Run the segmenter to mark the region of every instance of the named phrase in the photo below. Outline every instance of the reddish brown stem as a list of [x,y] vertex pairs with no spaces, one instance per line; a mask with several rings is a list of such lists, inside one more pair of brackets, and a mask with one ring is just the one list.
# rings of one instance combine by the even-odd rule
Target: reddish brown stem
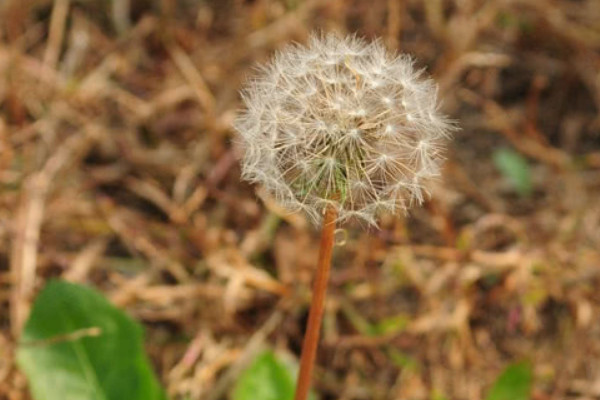
[[326,212],[323,224],[320,243],[320,247],[317,270],[313,288],[313,293],[309,316],[302,349],[300,367],[294,400],[306,400],[309,392],[311,377],[320,335],[320,330],[331,264],[331,259],[334,242],[335,224],[337,213],[333,207],[329,207]]

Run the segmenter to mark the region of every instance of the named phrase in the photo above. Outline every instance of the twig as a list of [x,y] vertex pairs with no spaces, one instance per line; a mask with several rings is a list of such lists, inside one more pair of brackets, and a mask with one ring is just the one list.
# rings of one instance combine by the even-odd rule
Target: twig
[[109,242],[108,238],[102,237],[93,241],[82,250],[72,262],[67,270],[63,273],[62,277],[66,280],[73,282],[84,282],[87,277],[107,248]]
[[213,95],[207,85],[204,79],[190,58],[179,46],[174,43],[169,43],[167,47],[168,52],[176,66],[194,91],[200,104],[206,112],[207,116],[212,116],[215,108],[215,100]]
[[402,14],[402,6],[403,8],[405,3],[394,0],[388,0],[387,9],[388,7],[387,26],[387,43],[390,49],[397,49],[399,44],[399,37],[402,30],[402,23],[401,18]]
[[66,21],[68,14],[70,4],[70,0],[57,0],[54,4],[49,31],[49,36],[46,49],[44,55],[44,64],[51,68],[55,68],[58,60],[64,36]]
[[112,19],[116,30],[121,34],[125,33],[131,28],[130,13],[131,7],[130,0],[122,0],[118,1],[112,1]]
[[48,338],[38,340],[26,341],[21,342],[21,346],[34,347],[40,347],[47,346],[59,343],[75,341],[87,337],[95,337],[100,336],[102,332],[101,328],[97,327],[91,327],[87,328],[84,328],[71,332],[55,336]]
[[251,360],[260,349],[270,333],[274,331],[280,324],[283,317],[280,309],[276,309],[257,332],[256,331],[248,341],[241,356],[232,364],[228,371],[224,373],[206,398],[206,400],[216,400],[222,397],[225,392],[230,388],[231,384]]
[[42,223],[44,218],[46,198],[52,186],[56,176],[62,169],[74,159],[87,151],[97,133],[93,127],[88,126],[84,128],[85,135],[74,135],[67,139],[53,155],[48,159],[43,168],[28,179],[25,188],[23,201],[18,215],[17,238],[13,245],[11,259],[11,268],[15,281],[11,304],[12,324],[13,334],[18,337],[29,310],[28,304],[34,288],[37,266],[38,248]]

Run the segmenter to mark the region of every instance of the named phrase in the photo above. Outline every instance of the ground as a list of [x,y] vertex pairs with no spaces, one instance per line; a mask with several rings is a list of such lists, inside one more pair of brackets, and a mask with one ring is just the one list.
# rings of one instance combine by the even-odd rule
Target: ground
[[[357,34],[371,40],[379,36],[388,48],[412,54],[439,84],[443,111],[461,126],[451,142],[443,177],[434,185],[429,202],[405,216],[384,216],[379,230],[351,224],[339,230],[314,387],[323,399],[482,399],[497,375],[507,364],[525,359],[532,363],[535,377],[532,399],[600,399],[600,175],[600,3],[596,0],[415,1],[387,0],[172,0],[107,2],[88,0],[0,1],[0,355],[0,399],[29,399],[26,381],[13,362],[15,345],[33,299],[49,278],[60,277],[95,287],[146,327],[146,346],[162,383],[173,399],[222,399],[244,364],[261,348],[270,347],[295,359],[299,355],[318,246],[318,232],[301,215],[286,213],[259,187],[242,182],[232,121],[241,105],[238,91],[255,66],[287,42],[303,41],[315,30]],[[517,174],[531,174],[522,191],[499,166],[502,152],[517,160]]]

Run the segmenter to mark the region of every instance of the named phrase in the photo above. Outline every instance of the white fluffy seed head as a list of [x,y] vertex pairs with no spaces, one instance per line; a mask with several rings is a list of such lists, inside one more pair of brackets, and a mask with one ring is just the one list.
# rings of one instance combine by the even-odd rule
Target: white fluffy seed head
[[433,81],[423,78],[408,56],[389,53],[379,41],[368,43],[353,36],[342,38],[330,34],[321,36],[312,36],[307,46],[290,45],[275,55],[247,85],[242,94],[246,108],[236,121],[235,126],[240,135],[245,152],[242,165],[244,179],[264,185],[287,209],[304,211],[317,223],[326,208],[331,205],[337,209],[339,222],[356,217],[375,226],[379,212],[404,212],[410,205],[423,203],[426,182],[439,175],[445,141],[455,126],[438,112],[437,88]]

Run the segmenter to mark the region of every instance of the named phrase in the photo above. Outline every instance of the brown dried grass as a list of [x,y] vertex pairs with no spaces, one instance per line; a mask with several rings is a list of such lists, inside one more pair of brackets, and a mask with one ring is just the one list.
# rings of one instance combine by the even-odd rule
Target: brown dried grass
[[[95,286],[147,326],[149,351],[172,398],[220,399],[256,350],[268,345],[299,354],[318,239],[299,215],[286,215],[265,195],[240,182],[231,130],[240,84],[254,65],[289,40],[302,40],[315,28],[383,37],[388,46],[414,54],[440,82],[446,111],[461,122],[444,177],[427,206],[406,218],[386,218],[379,233],[349,226],[347,243],[335,257],[315,384],[326,399],[428,399],[434,391],[453,399],[478,400],[505,363],[525,357],[535,362],[535,399],[590,399],[600,397],[600,332],[597,321],[600,310],[600,79],[600,2],[593,0],[565,1],[438,1],[352,0],[161,1],[157,8],[136,0],[110,10],[103,1],[50,0],[0,2],[0,302],[0,399],[28,399],[26,383],[13,364],[13,348],[34,296],[48,278],[57,276]],[[490,160],[494,148],[510,145],[532,161],[536,192],[524,200],[509,191]],[[375,336],[366,335],[360,321],[374,323],[400,314],[409,322],[403,331]]]

